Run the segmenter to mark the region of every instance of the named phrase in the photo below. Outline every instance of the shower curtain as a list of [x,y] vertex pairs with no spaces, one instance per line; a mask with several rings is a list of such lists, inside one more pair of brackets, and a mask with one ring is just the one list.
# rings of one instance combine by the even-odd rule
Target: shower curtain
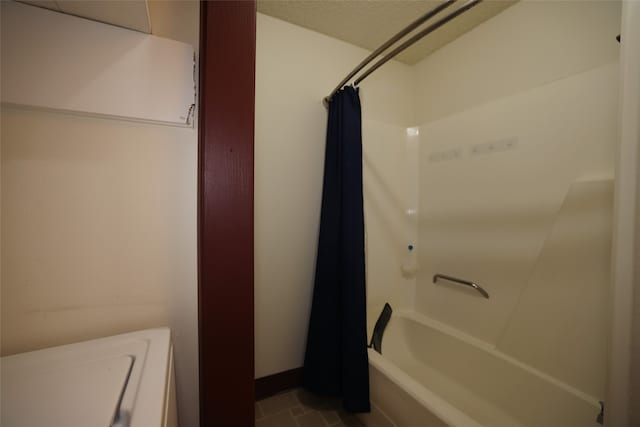
[[318,394],[341,398],[345,409],[351,412],[370,412],[366,320],[366,307],[362,159],[361,110],[358,89],[347,86],[334,95],[329,105],[320,229],[312,307],[308,332],[303,377],[303,384],[305,388]]

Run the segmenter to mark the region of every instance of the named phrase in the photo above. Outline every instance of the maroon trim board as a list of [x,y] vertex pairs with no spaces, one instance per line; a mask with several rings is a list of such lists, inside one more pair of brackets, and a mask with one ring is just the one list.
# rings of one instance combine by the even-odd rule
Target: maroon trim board
[[201,6],[200,53],[198,179],[198,292],[200,426],[254,426],[254,363],[253,178],[254,145],[255,69],[256,1],[202,1]]
[[256,401],[272,396],[291,389],[302,387],[302,367],[289,370],[264,377],[258,378],[255,381],[255,397]]

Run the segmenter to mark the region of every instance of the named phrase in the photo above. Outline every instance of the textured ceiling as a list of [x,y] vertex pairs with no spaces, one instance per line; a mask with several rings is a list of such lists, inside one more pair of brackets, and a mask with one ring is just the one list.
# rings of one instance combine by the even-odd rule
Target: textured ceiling
[[[265,0],[258,0],[258,12],[269,15],[370,50],[373,50],[414,20],[442,2],[429,0]],[[410,65],[414,64],[441,47],[515,3],[515,0],[505,1],[485,1],[451,21],[412,46],[396,57],[400,61]],[[464,1],[459,1],[436,16],[442,17],[464,4]],[[435,22],[436,17],[427,22]]]

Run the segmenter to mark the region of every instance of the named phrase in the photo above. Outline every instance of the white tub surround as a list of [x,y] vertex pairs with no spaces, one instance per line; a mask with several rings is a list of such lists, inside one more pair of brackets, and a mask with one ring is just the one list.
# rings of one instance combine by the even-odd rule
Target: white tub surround
[[371,350],[369,354],[372,401],[399,427],[451,426],[456,427],[576,427],[597,426],[596,419],[600,410],[598,400],[550,376],[499,351],[495,347],[448,326],[411,311],[395,311],[385,333],[381,355]]

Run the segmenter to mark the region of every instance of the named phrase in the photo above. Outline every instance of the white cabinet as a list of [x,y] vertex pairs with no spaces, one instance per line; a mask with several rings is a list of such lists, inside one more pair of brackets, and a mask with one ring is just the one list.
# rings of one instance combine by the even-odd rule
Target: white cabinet
[[195,100],[194,67],[194,48],[188,44],[15,2],[2,2],[2,20],[1,25],[2,57],[1,94],[3,103],[86,114],[190,126]]

